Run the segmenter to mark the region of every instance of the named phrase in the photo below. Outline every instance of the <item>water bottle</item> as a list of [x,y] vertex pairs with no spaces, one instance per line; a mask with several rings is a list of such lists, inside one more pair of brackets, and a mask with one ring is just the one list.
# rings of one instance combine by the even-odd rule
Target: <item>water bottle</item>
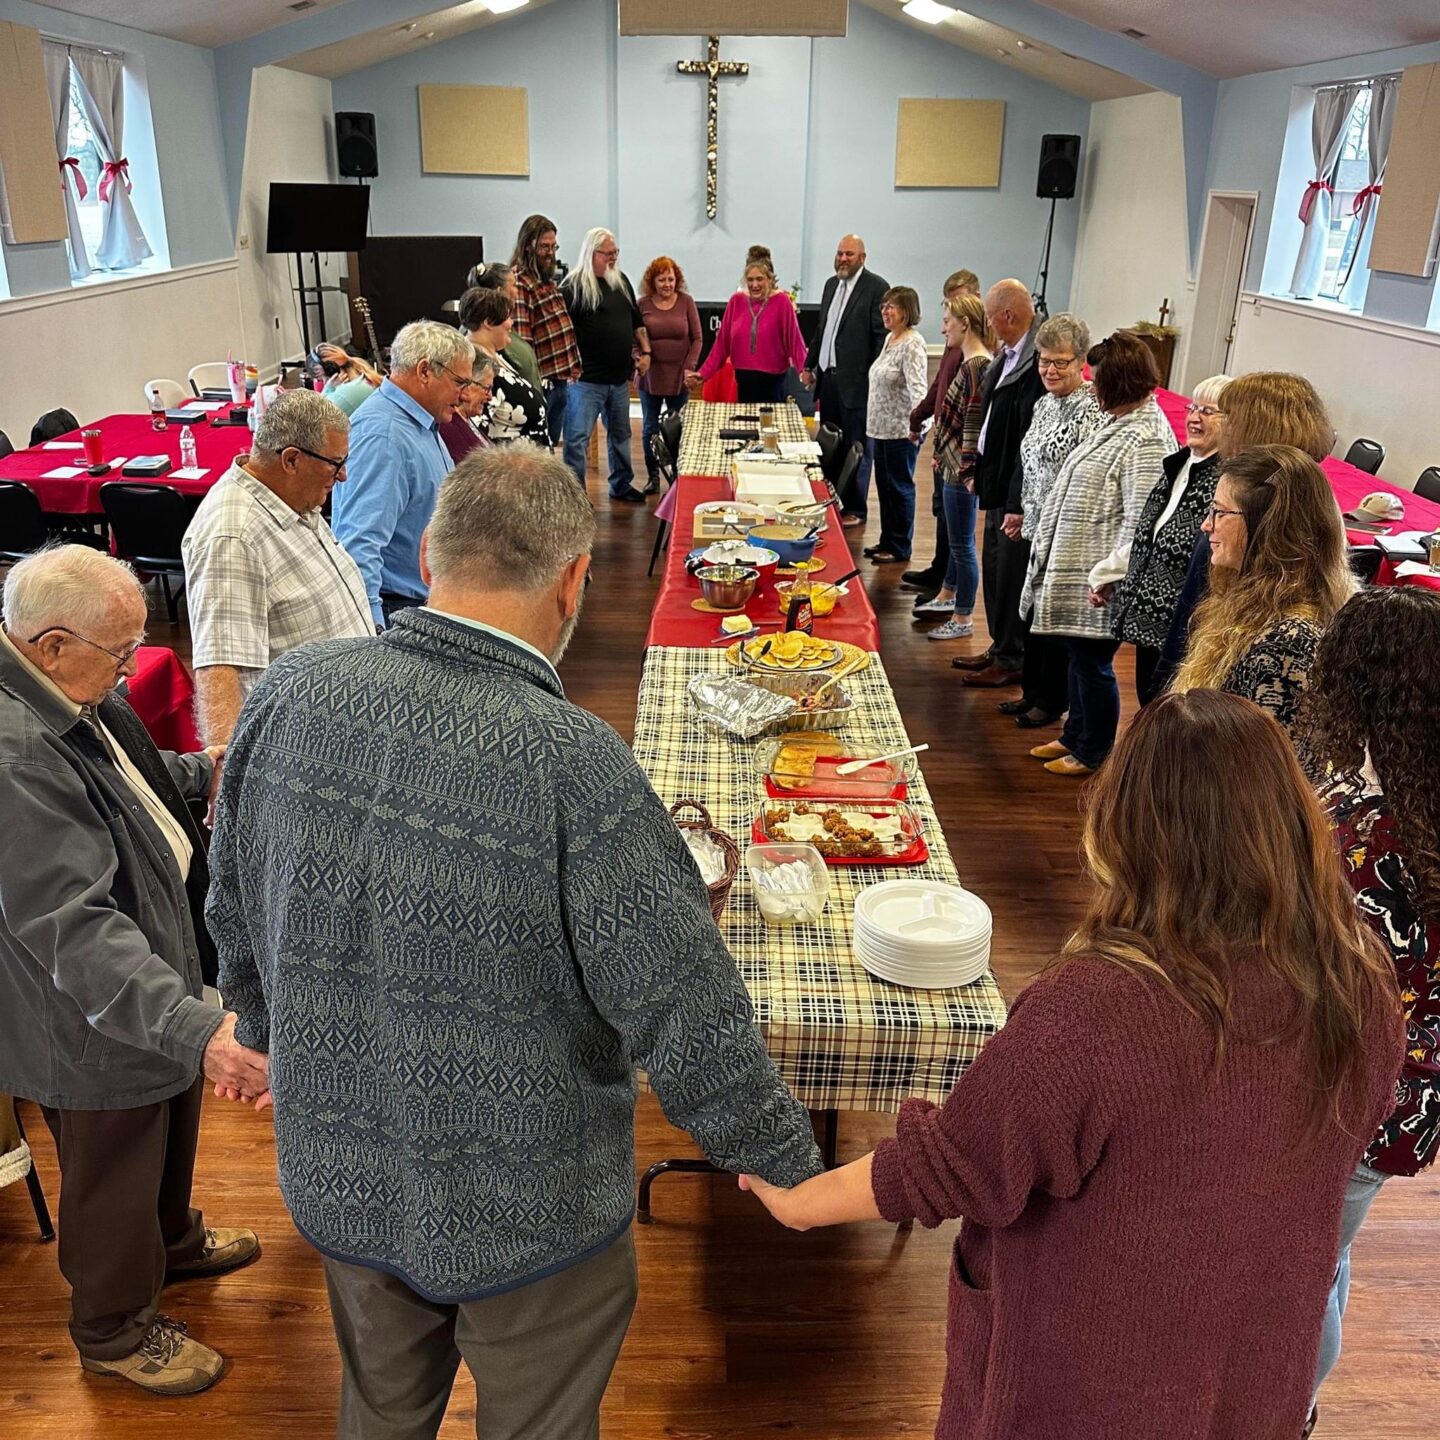
[[194,436],[190,426],[186,425],[182,430],[180,440],[180,453],[181,467],[187,469],[198,468],[197,448]]
[[165,431],[168,427],[168,422],[163,401],[157,389],[151,387],[147,392],[149,401],[153,431]]

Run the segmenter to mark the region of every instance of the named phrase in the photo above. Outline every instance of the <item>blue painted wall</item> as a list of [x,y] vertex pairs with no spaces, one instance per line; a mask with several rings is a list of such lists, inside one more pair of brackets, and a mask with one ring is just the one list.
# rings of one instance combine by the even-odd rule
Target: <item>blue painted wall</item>
[[[988,280],[1013,273],[1034,279],[1048,206],[1033,195],[1040,134],[1049,131],[1086,133],[1088,103],[854,5],[847,38],[820,40],[739,37],[725,40],[721,53],[751,63],[749,76],[722,81],[720,214],[712,225],[704,217],[704,82],[675,73],[675,60],[703,53],[699,38],[617,38],[613,4],[559,0],[541,10],[334,81],[335,107],[376,113],[381,173],[372,190],[376,233],[480,231],[492,256],[507,254],[520,220],[537,209],[556,219],[567,259],[592,223],[615,227],[631,278],[659,251],[677,256],[697,296],[719,298],[736,288],[747,245],[770,244],[782,284],[802,282],[802,300],[818,300],[839,235],[855,227],[864,234],[874,264],[888,279],[920,288],[933,338],[939,338],[934,301],[945,274],[966,263]],[[421,173],[416,88],[420,83],[522,84],[530,90],[531,176],[527,179],[433,176]],[[1003,99],[1007,107],[1001,187],[993,190],[895,190],[896,101],[900,95]],[[1068,295],[1078,206],[1060,206],[1050,297],[1058,307]],[[584,56],[584,64],[558,65],[561,54]]]
[[[225,150],[221,134],[213,52],[106,22],[70,14],[24,0],[0,0],[0,19],[30,26],[51,37],[100,46],[126,54],[131,64],[143,67],[149,94],[171,264],[176,267],[234,256],[234,226],[225,184]],[[69,282],[64,243],[6,248],[6,266],[12,295],[67,288]]]

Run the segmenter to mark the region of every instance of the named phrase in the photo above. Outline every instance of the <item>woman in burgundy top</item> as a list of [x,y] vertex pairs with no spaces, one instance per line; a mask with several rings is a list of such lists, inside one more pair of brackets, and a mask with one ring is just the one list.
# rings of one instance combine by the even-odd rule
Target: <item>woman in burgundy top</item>
[[1361,911],[1388,949],[1398,977],[1407,1021],[1406,1060],[1392,1099],[1394,1107],[1374,1135],[1350,1183],[1341,1228],[1341,1255],[1327,1312],[1316,1389],[1339,1357],[1342,1321],[1349,1290],[1350,1246],[1382,1184],[1391,1176],[1412,1176],[1433,1164],[1440,1149],[1440,794],[1436,788],[1432,746],[1440,707],[1440,595],[1419,588],[1385,587],[1367,589],[1346,602],[1319,643],[1301,710],[1302,746],[1317,765],[1330,767],[1321,795],[1334,823],[1339,852]]
[[659,492],[658,466],[652,451],[652,439],[658,432],[662,411],[679,412],[688,400],[686,373],[694,369],[702,347],[702,332],[698,309],[687,289],[680,265],[667,255],[654,258],[642,276],[638,303],[651,344],[651,367],[637,382],[643,416],[642,447],[648,476],[647,495]]
[[950,1278],[947,1369],[936,1436],[951,1440],[1296,1440],[1306,1419],[1346,1185],[1366,1139],[1390,1105],[1404,1035],[1391,965],[1357,911],[1329,841],[1326,819],[1279,725],[1250,702],[1218,691],[1163,696],[1139,714],[1091,786],[1084,844],[1094,892],[1060,960],[1029,987],[942,1107],[906,1101],[893,1138],[862,1159],[785,1191],[746,1176],[741,1181],[794,1229],[867,1217],[936,1224],[963,1216]]
[[805,364],[806,346],[790,296],[778,289],[769,248],[751,245],[743,277],[744,289],[730,298],[713,344],[701,370],[689,378],[707,381],[729,359],[736,371],[737,397],[741,403],[779,403],[784,397],[784,382],[791,368],[799,369]]

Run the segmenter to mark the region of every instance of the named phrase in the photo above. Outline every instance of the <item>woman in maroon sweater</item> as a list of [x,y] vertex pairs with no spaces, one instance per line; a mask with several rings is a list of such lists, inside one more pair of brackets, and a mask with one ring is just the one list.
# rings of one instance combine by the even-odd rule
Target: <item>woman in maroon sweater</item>
[[642,278],[638,303],[651,344],[651,367],[637,382],[643,417],[642,445],[647,473],[646,495],[659,492],[659,468],[652,449],[652,438],[658,434],[663,409],[675,414],[687,403],[688,393],[685,376],[697,363],[704,338],[696,304],[690,295],[679,263],[667,256],[661,256],[651,261]]
[[1389,951],[1400,985],[1407,1025],[1406,1057],[1389,1113],[1373,1137],[1349,1184],[1341,1225],[1341,1252],[1327,1309],[1316,1382],[1317,1390],[1338,1359],[1350,1278],[1350,1246],[1381,1187],[1391,1176],[1414,1176],[1434,1163],[1440,1148],[1440,798],[1435,785],[1433,746],[1436,719],[1440,714],[1440,595],[1421,589],[1376,586],[1352,597],[1335,617],[1319,644],[1299,718],[1303,748],[1318,766],[1329,767],[1321,797],[1334,823],[1337,846],[1361,910]]
[[781,1221],[797,1229],[869,1217],[936,1224],[963,1215],[950,1281],[948,1367],[936,1437],[957,1440],[1296,1440],[1306,1419],[1347,1179],[1391,1099],[1403,1034],[1392,969],[1359,914],[1334,854],[1325,818],[1279,725],[1247,700],[1214,691],[1165,696],[1140,713],[1091,787],[1084,846],[1095,890],[1060,961],[1027,989],[941,1109],[913,1099],[899,1113],[896,1136],[860,1160],[785,1191],[743,1178]]

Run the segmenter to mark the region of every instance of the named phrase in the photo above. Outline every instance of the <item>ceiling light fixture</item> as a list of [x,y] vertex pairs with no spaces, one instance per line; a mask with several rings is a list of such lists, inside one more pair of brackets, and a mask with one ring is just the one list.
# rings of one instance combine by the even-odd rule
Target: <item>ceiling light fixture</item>
[[909,0],[902,8],[902,12],[910,17],[928,24],[937,25],[950,19],[959,12],[953,7],[939,3],[935,0]]
[[501,14],[510,12],[520,8],[526,4],[529,0],[484,0],[486,8],[493,14]]
[[997,47],[995,52],[999,57],[1010,58],[1011,52],[1003,48]]
[[417,22],[409,22],[409,23],[401,25],[396,28],[396,33],[401,34],[407,34],[414,31],[417,27]]

